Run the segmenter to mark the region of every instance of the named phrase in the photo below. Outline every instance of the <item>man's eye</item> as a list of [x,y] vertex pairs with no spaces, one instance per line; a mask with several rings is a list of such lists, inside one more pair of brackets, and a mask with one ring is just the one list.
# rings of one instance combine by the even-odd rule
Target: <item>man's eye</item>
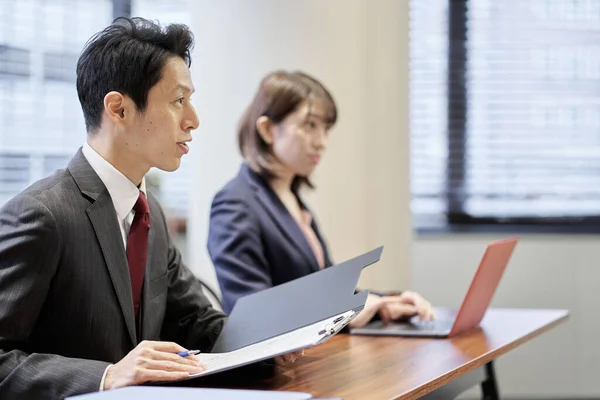
[[182,98],[184,97],[180,98],[176,101],[179,102],[181,104],[183,104],[184,98]]

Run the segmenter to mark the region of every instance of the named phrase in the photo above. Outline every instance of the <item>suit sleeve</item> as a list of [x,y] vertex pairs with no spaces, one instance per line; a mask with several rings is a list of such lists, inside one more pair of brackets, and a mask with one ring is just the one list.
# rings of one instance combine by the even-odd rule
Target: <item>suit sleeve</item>
[[197,349],[208,353],[212,348],[224,325],[226,318],[225,314],[215,309],[203,292],[200,282],[183,262],[180,254],[169,236],[168,241],[168,283],[167,306],[160,339],[175,342],[189,349]]
[[223,308],[227,314],[231,311],[237,299],[248,294],[272,287],[271,271],[265,255],[258,218],[248,211],[248,206],[243,200],[228,197],[219,192],[213,201],[210,216],[208,240],[208,250],[214,265],[222,294]]
[[45,205],[32,196],[19,195],[0,209],[0,398],[62,398],[73,395],[98,391],[100,382],[108,363],[99,361],[61,357],[57,355],[33,353],[28,351],[28,343],[47,294],[58,263],[61,245],[55,219]]

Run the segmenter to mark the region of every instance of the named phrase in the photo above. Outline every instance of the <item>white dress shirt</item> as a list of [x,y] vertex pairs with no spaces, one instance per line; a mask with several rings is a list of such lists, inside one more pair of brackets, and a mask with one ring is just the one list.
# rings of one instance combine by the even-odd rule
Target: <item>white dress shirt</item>
[[[145,178],[143,178],[139,188],[124,175],[95,151],[87,142],[82,147],[82,153],[108,190],[115,209],[125,250],[127,247],[127,240],[135,212],[133,208],[138,198],[140,189],[146,196],[146,189]],[[99,390],[103,392],[106,375],[109,369],[113,365],[109,365],[105,370],[101,380]]]
[[145,178],[143,178],[139,188],[124,175],[95,151],[88,143],[84,143],[82,150],[83,154],[101,180],[108,190],[114,206],[119,224],[125,249],[127,244],[127,239],[131,225],[133,221],[135,213],[133,207],[138,199],[140,189],[146,196],[146,189]]

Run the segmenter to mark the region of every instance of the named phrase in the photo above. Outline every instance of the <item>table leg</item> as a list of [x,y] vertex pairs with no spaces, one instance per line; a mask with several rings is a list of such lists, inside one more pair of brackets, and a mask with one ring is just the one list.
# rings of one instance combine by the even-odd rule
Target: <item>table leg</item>
[[482,395],[482,400],[500,400],[500,398],[495,373],[493,361],[491,361],[485,365],[485,380],[481,383]]

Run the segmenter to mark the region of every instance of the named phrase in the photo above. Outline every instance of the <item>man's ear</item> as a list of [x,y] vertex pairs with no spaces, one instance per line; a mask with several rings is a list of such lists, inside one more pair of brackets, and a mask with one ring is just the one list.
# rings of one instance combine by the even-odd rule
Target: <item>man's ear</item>
[[121,124],[125,122],[126,118],[131,117],[132,110],[131,105],[132,101],[128,98],[124,96],[120,93],[116,91],[111,91],[105,95],[104,100],[104,109],[107,115],[113,122],[117,124]]
[[269,145],[273,145],[273,130],[274,124],[267,116],[262,116],[257,119],[256,124],[256,128],[263,141]]

